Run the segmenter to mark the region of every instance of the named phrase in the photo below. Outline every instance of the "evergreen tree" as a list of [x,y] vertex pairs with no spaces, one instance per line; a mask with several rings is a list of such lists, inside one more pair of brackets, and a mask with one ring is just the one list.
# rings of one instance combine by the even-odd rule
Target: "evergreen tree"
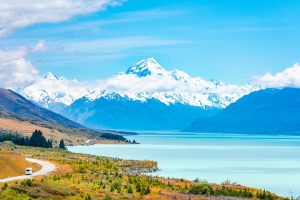
[[52,141],[53,140],[48,140],[45,138],[40,130],[35,130],[30,138],[26,137],[24,137],[16,133],[7,131],[8,132],[2,131],[0,129],[0,142],[7,141],[12,141],[14,144],[22,146],[45,147],[43,148],[53,148]]
[[50,140],[47,141],[45,137],[44,137],[42,132],[39,130],[35,130],[32,134],[32,135],[29,140],[29,146],[40,147],[48,148],[52,148],[52,141]]
[[66,150],[65,144],[63,139],[61,139],[59,144],[59,148],[62,149]]
[[47,143],[47,147],[45,148],[53,148],[52,140],[49,140],[48,138]]

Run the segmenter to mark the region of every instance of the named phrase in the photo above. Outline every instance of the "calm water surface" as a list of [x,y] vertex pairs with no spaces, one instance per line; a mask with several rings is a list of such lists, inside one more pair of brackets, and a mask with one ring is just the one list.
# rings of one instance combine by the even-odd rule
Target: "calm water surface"
[[201,134],[157,132],[140,132],[139,135],[126,137],[131,140],[135,139],[142,144],[136,145],[111,145],[107,144],[87,146],[79,146],[67,147],[71,152],[85,153],[97,155],[140,160],[148,159],[157,161],[158,165],[161,170],[154,174],[159,176],[182,178],[193,180],[198,177],[212,182],[219,183],[227,179],[241,184],[258,188],[262,188],[287,196],[293,195],[294,196],[300,195],[300,136],[250,136],[215,134]]

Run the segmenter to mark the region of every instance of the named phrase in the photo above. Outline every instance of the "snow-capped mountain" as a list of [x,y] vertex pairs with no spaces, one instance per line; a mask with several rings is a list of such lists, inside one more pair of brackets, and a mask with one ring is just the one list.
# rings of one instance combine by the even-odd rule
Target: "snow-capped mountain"
[[212,80],[205,80],[199,77],[191,77],[184,72],[176,69],[172,71],[168,71],[161,66],[154,58],[148,58],[142,60],[135,64],[125,71],[106,80],[96,81],[92,83],[80,82],[76,80],[69,80],[63,77],[59,77],[51,73],[49,73],[37,79],[33,84],[21,89],[15,89],[27,98],[46,108],[56,111],[60,110],[64,107],[71,105],[76,100],[80,98],[85,97],[92,101],[99,98],[113,99],[116,94],[124,98],[144,102],[150,99],[155,99],[167,105],[173,104],[177,103],[205,108],[210,107],[223,108],[234,102],[246,94],[259,89],[249,84],[241,86],[235,85],[227,85],[220,81]]
[[154,58],[147,58],[149,59],[144,59],[135,64],[126,71],[126,74],[133,74],[139,77],[145,77],[149,75],[158,76],[167,76],[169,75],[168,71],[167,71],[158,64]]
[[71,104],[76,100],[81,97],[89,94],[88,89],[84,83],[81,83],[76,80],[68,80],[63,77],[59,77],[51,73],[46,73],[43,77],[39,77],[33,84],[21,89],[16,89],[16,91],[32,101],[45,108],[58,112],[65,107]]
[[161,66],[154,58],[149,58],[140,61],[128,69],[125,73],[121,73],[107,80],[103,86],[86,96],[91,100],[103,97],[111,98],[115,92],[122,97],[132,100],[136,100],[144,102],[150,99],[155,99],[167,105],[178,103],[205,108],[208,107],[224,108],[237,100],[243,96],[258,89],[250,84],[242,85],[244,86],[232,85],[227,85],[220,81],[212,80],[208,81],[198,77],[191,77],[186,73],[177,69],[170,71],[168,71]]
[[44,107],[59,113],[71,119],[90,127],[96,128],[119,129],[152,130],[177,130],[186,128],[190,123],[200,117],[206,117],[214,115],[227,106],[247,94],[258,89],[250,84],[240,86],[236,85],[229,85],[217,80],[206,80],[200,77],[191,77],[186,73],[177,69],[169,71],[164,68],[153,58],[148,58],[140,61],[129,68],[125,71],[105,80],[90,82],[82,82],[75,80],[69,80],[63,77],[59,77],[51,73],[39,78],[32,84],[24,88],[15,90],[27,98]]

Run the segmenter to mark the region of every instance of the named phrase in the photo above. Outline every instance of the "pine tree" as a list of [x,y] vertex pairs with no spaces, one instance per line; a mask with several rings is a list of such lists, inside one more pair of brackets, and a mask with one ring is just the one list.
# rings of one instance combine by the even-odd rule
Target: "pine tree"
[[53,148],[52,140],[49,140],[48,138],[47,143],[47,148]]
[[46,138],[45,138],[40,130],[35,130],[32,134],[31,138],[30,136],[29,144],[30,146],[39,147],[47,147],[47,142]]
[[32,134],[32,135],[29,140],[29,146],[37,147],[52,148],[52,141],[50,140],[47,141],[45,137],[43,135],[42,131],[38,130],[35,130]]
[[62,149],[66,150],[65,144],[63,139],[61,139],[59,144],[59,148]]

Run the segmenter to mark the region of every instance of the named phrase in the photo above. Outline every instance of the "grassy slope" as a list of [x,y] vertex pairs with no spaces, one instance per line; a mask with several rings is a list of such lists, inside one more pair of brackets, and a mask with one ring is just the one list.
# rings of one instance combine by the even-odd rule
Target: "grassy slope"
[[[75,129],[65,127],[57,125],[48,126],[45,121],[43,124],[42,122],[33,124],[32,122],[24,121],[16,119],[4,117],[0,117],[0,129],[5,130],[16,132],[24,136],[31,136],[32,132],[37,129],[42,131],[44,135],[47,139],[52,139],[56,146],[60,140],[60,139],[64,139],[65,143],[74,145],[79,144],[85,144],[88,139],[89,144],[98,143],[119,143],[116,141],[109,140],[93,136],[93,132],[89,132],[89,130]],[[104,131],[109,132],[110,131]]]
[[0,113],[3,115],[7,115],[15,118],[29,120],[46,121],[55,124],[59,124],[67,127],[76,128],[83,128],[83,126],[64,117],[58,114],[38,106],[24,97],[10,90],[0,88]]
[[7,151],[0,151],[0,178],[6,178],[14,176],[24,175],[25,168],[30,167],[32,167],[34,172],[40,169],[41,168],[40,165],[35,164],[30,162],[27,162],[24,157],[24,156],[21,155],[13,152]]
[[[22,199],[30,197],[32,198],[53,199],[102,199],[110,197],[114,199],[179,199],[185,200],[192,199],[241,199],[245,193],[250,194],[254,197],[264,193],[256,189],[235,185],[220,185],[204,183],[197,183],[180,179],[168,179],[156,177],[150,177],[140,174],[143,172],[149,172],[157,169],[157,162],[149,161],[134,161],[117,159],[79,154],[72,153],[55,149],[47,149],[16,146],[16,151],[20,152],[21,154],[36,158],[48,160],[54,163],[58,166],[58,170],[49,177],[37,178],[32,182],[28,183],[24,181],[20,183],[9,183],[9,187],[0,191],[0,199]],[[14,145],[7,143],[5,144],[0,144],[0,149],[11,149]],[[267,193],[269,195],[262,199],[283,199],[273,194]]]
[[0,127],[5,130],[8,130],[20,133],[24,136],[31,136],[32,132],[37,129],[42,131],[44,135],[47,139],[54,139],[56,142],[63,138],[67,143],[77,143],[78,140],[82,142],[84,142],[87,138],[83,136],[81,137],[74,135],[68,135],[57,130],[43,127],[41,126],[29,123],[30,122],[21,121],[14,119],[0,118]]
[[46,135],[50,135],[50,138],[57,142],[62,138],[66,141],[67,144],[73,144],[84,143],[88,138],[90,142],[95,142],[93,139],[107,140],[108,139],[123,141],[126,139],[121,136],[117,135],[112,135],[115,133],[108,131],[99,131],[93,130],[83,126],[60,115],[40,107],[36,105],[22,96],[10,90],[0,88],[0,128],[18,132],[25,135],[31,132],[35,129],[39,129],[43,131]]

